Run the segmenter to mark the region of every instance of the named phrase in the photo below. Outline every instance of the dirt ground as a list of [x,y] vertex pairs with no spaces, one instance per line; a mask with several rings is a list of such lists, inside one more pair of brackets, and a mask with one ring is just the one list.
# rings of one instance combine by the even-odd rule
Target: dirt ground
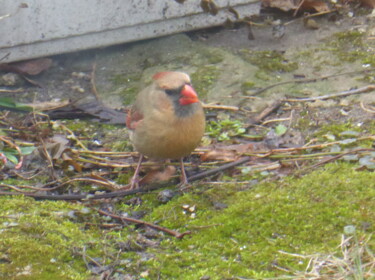
[[[136,93],[149,83],[153,74],[160,71],[171,70],[184,71],[192,75],[193,83],[198,89],[202,101],[208,104],[237,105],[241,110],[237,117],[250,124],[251,119],[276,100],[293,97],[302,98],[333,94],[368,85],[368,81],[373,82],[372,73],[360,72],[372,67],[364,62],[373,53],[374,20],[371,15],[351,17],[343,16],[336,17],[324,16],[315,18],[317,29],[307,28],[301,18],[294,19],[290,17],[271,14],[264,14],[260,26],[251,27],[253,39],[249,40],[249,26],[241,25],[230,28],[215,28],[100,49],[61,55],[54,57],[52,67],[36,77],[31,77],[42,87],[26,86],[26,92],[17,94],[18,99],[28,103],[51,102],[58,104],[69,100],[85,107],[96,107],[90,103],[95,101],[94,82],[99,100],[109,107],[124,112],[134,99]],[[351,120],[359,123],[374,116],[361,108],[359,103],[372,104],[375,100],[375,93],[369,92],[339,98],[303,103],[293,103],[267,118],[287,118],[291,111],[295,113],[288,125],[298,123],[298,113],[308,108],[314,124],[311,129],[334,120],[343,122]],[[272,25],[266,25],[267,19],[278,16],[284,24],[284,35],[280,38],[275,38]],[[58,118],[81,117],[69,111],[58,114]],[[120,113],[112,119],[112,123],[123,124],[124,115]],[[258,89],[282,83],[258,94]],[[314,82],[297,82],[302,79],[318,79]],[[356,71],[359,73],[339,75],[336,74]],[[357,53],[348,59],[346,53]],[[109,117],[102,117],[101,121],[107,122]],[[326,80],[321,77],[332,76]],[[300,144],[299,138],[295,144]],[[335,34],[342,34],[338,38]]]
[[[295,19],[283,16],[281,21],[286,23],[284,34],[281,38],[274,38],[271,25],[258,26],[252,27],[251,32],[254,39],[249,40],[249,27],[242,25],[231,28],[215,28],[176,35],[101,49],[61,55],[53,57],[53,65],[46,71],[35,77],[31,77],[43,88],[26,86],[26,92],[16,95],[20,100],[30,102],[61,101],[70,99],[84,103],[89,102],[94,98],[90,76],[95,65],[95,83],[101,101],[113,108],[120,109],[130,105],[137,91],[149,82],[153,73],[163,70],[181,70],[190,74],[195,73],[208,75],[208,81],[202,79],[197,82],[206,90],[201,98],[206,103],[211,103],[241,106],[253,113],[259,112],[276,99],[297,95],[304,97],[322,95],[344,91],[367,84],[359,82],[358,75],[344,75],[313,83],[292,84],[273,88],[251,98],[243,95],[254,95],[257,89],[284,81],[299,78],[319,78],[323,76],[346,72],[366,70],[367,65],[357,60],[347,61],[341,59],[343,53],[351,48],[350,38],[329,50],[326,44],[335,33],[352,31],[363,33],[364,39],[370,47],[374,40],[366,40],[374,35],[373,17],[369,16],[344,17],[334,20],[329,17],[320,17],[314,18],[319,29],[312,29],[305,26],[301,18]],[[257,58],[255,53],[273,51],[282,55],[282,61],[273,61],[273,54],[269,54],[268,69],[259,71],[261,57]],[[375,101],[374,94],[369,93],[341,98],[341,103],[350,103],[353,99],[369,103]],[[323,101],[308,106],[327,107],[338,103],[337,101]],[[298,66],[290,72],[276,63],[287,64],[292,62]],[[248,92],[244,92],[244,83],[255,83]],[[251,52],[251,59],[248,58],[246,52]],[[271,17],[276,15],[263,15],[263,18]],[[366,51],[373,52],[373,46]]]

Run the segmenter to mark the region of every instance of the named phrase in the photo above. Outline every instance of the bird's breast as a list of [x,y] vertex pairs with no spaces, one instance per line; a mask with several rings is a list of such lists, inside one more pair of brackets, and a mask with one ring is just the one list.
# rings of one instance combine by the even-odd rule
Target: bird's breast
[[155,112],[142,120],[137,126],[132,135],[132,140],[135,147],[139,152],[151,158],[158,159],[177,159],[188,155],[197,147],[204,133],[205,127],[205,119],[203,110],[200,105],[199,108],[191,115],[187,117],[176,117],[173,111]]

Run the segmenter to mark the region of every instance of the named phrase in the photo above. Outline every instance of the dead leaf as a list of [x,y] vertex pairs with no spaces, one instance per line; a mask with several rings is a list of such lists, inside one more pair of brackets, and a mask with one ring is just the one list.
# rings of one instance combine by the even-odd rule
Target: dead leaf
[[52,59],[46,58],[39,58],[39,59],[17,62],[6,64],[2,64],[0,65],[0,69],[3,70],[7,71],[14,72],[24,75],[37,75],[43,71],[47,70],[52,64]]
[[61,156],[62,161],[63,159],[63,163],[62,166],[68,168],[66,167],[71,166],[73,167],[75,171],[80,172],[82,172],[82,168],[83,168],[82,164],[79,163],[75,160],[67,153],[63,152]]
[[290,0],[262,0],[262,4],[264,7],[275,8],[285,11],[288,11],[296,9],[299,6],[294,3],[296,1]]
[[330,9],[326,2],[322,1],[313,0],[309,1],[305,0],[307,1],[304,1],[300,9],[302,11],[308,11],[312,10],[318,12],[318,13],[331,11],[330,10]]
[[237,20],[240,18],[239,14],[234,8],[230,7],[229,6],[228,11],[234,15]]
[[359,1],[363,4],[361,5],[374,9],[375,7],[375,0],[361,0]]
[[139,184],[143,185],[144,184],[149,184],[155,182],[167,181],[168,180],[176,173],[176,167],[172,166],[167,166],[167,167],[161,170],[160,169],[154,170],[149,171],[140,181]]
[[55,110],[63,107],[68,105],[71,102],[68,100],[64,100],[62,101],[50,101],[42,102],[27,104],[26,105],[31,107],[38,111],[44,111]]
[[251,153],[257,150],[262,150],[266,149],[263,143],[262,142],[259,142],[255,143],[251,143],[243,144],[231,145],[216,147],[214,149],[207,152],[202,155],[201,158],[202,161],[212,161],[216,160],[225,161],[232,161],[236,160],[245,153]]
[[[69,148],[68,144],[69,140],[63,135],[57,135],[59,134],[55,135],[51,138],[48,141],[45,145],[45,149],[48,153],[52,159],[57,160],[55,159],[60,159],[65,150]],[[45,156],[43,152],[42,147],[39,147],[38,151],[43,158],[45,158]]]
[[95,118],[101,120],[99,121],[105,123],[118,124],[124,124],[126,115],[123,111],[116,110],[106,106],[101,102],[97,100],[91,100],[82,99],[72,102],[60,107],[49,109],[45,111],[51,119],[68,119]]
[[285,11],[295,10],[299,7],[299,11],[309,11],[313,10],[317,12],[325,12],[330,10],[328,6],[324,1],[314,0],[305,0],[300,7],[299,6],[300,1],[288,0],[262,0],[262,3],[264,7],[275,8]]
[[214,161],[218,160],[223,161],[233,161],[237,159],[238,157],[237,153],[234,151],[226,150],[222,150],[218,149],[216,150],[212,150],[207,152],[201,156],[201,160],[204,161]]
[[212,15],[216,15],[218,12],[218,8],[216,4],[213,0],[201,0],[200,5],[204,12],[209,13]]

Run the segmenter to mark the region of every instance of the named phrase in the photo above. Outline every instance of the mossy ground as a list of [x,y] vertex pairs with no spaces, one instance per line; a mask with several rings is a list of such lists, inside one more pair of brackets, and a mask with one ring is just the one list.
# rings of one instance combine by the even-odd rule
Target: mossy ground
[[71,211],[81,209],[80,205],[63,202],[37,201],[33,199],[21,197],[1,197],[1,229],[0,250],[1,254],[0,275],[1,279],[87,279],[89,275],[85,267],[82,257],[74,254],[74,250],[82,250],[83,246],[87,246],[87,251],[91,253],[93,249],[98,251],[100,243],[99,232],[85,231],[82,224],[71,222],[67,214]]
[[[273,267],[276,265],[295,271],[304,269],[308,263],[281,254],[279,250],[299,254],[310,254],[316,252],[335,252],[345,225],[355,225],[360,235],[369,234],[374,230],[375,184],[375,173],[356,171],[353,166],[343,163],[334,163],[314,172],[300,179],[286,178],[274,183],[263,183],[244,191],[233,191],[239,187],[234,184],[224,185],[217,189],[200,194],[187,194],[167,205],[158,207],[151,216],[151,220],[161,220],[162,224],[172,228],[193,230],[193,235],[180,240],[166,239],[162,245],[162,251],[154,251],[157,257],[149,263],[166,279],[198,279],[206,274],[213,279],[224,279],[271,277],[284,274]],[[191,219],[182,212],[182,204],[197,205],[197,218]],[[229,208],[216,211],[213,205],[214,201],[224,202]],[[373,240],[371,246],[375,245]]]
[[[202,183],[195,185],[190,192],[175,198],[167,204],[158,204],[155,193],[144,196],[145,204],[136,210],[146,209],[152,212],[145,219],[179,231],[191,230],[192,234],[181,240],[165,236],[160,246],[146,250],[155,257],[141,261],[141,256],[130,252],[120,252],[120,259],[133,261],[127,264],[128,271],[147,271],[149,275],[146,279],[199,279],[203,276],[209,276],[213,279],[222,279],[275,277],[285,274],[274,266],[282,267],[294,271],[303,271],[308,262],[280,253],[280,251],[306,255],[318,252],[336,252],[344,226],[355,225],[359,236],[371,234],[374,230],[375,211],[375,174],[367,171],[356,171],[355,166],[347,163],[332,163],[301,178],[287,177],[271,183],[261,183],[248,188],[232,183],[211,187]],[[1,256],[2,261],[0,275],[8,279],[88,279],[88,274],[82,256],[84,247],[87,255],[103,260],[108,251],[116,252],[116,243],[127,242],[133,238],[127,229],[112,232],[111,236],[116,236],[116,242],[107,236],[110,233],[93,228],[85,229],[83,224],[69,217],[68,212],[80,213],[83,205],[64,202],[36,201],[30,198],[14,197],[2,197]],[[195,217],[183,210],[183,205],[195,206]],[[92,213],[85,217],[85,222],[98,222],[96,213]],[[219,202],[226,205],[226,209],[218,209],[214,206]],[[372,239],[369,245],[374,249],[375,243]],[[29,266],[31,271],[30,275],[26,272]]]

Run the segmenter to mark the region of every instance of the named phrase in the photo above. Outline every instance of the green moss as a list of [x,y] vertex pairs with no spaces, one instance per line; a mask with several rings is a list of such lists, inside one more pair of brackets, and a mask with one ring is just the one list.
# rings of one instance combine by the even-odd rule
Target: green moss
[[135,101],[134,100],[136,95],[141,89],[140,85],[141,77],[142,77],[141,73],[135,73],[137,74],[132,74],[128,75],[124,74],[117,74],[113,76],[110,80],[112,81],[113,85],[113,86],[116,90],[117,94],[121,96],[123,99],[124,104],[130,104]]
[[0,263],[0,277],[5,279],[86,279],[89,275],[87,272],[81,256],[74,254],[75,250],[82,252],[84,245],[87,249],[87,253],[90,254],[101,250],[98,246],[100,242],[96,241],[90,244],[97,236],[94,232],[88,231],[83,231],[82,226],[71,221],[67,218],[67,212],[75,210],[79,211],[81,206],[64,202],[47,202],[49,201],[37,202],[32,199],[21,197],[1,197],[0,219],[2,220],[1,225],[0,254],[6,261]]
[[361,128],[354,125],[353,123],[348,122],[346,123],[332,123],[325,125],[321,126],[318,131],[314,133],[314,136],[322,141],[326,141],[327,139],[332,140],[338,140],[348,138],[345,136],[345,132],[354,131],[352,132],[357,133],[359,134],[362,130]]
[[106,146],[110,148],[112,152],[113,151],[122,152],[128,151],[132,151],[133,150],[132,145],[130,142],[128,137],[124,137],[124,139],[122,140],[117,141],[109,143]]
[[216,64],[221,63],[224,59],[223,55],[221,50],[213,48],[202,48],[202,50],[200,52],[202,56],[203,59],[207,61],[208,64]]
[[[84,222],[98,223],[98,216],[92,212],[80,218],[79,213],[84,213],[81,205],[63,202],[40,201],[19,197],[0,197],[1,206],[0,219],[2,237],[0,241],[0,276],[5,279],[19,279],[15,276],[21,271],[27,271],[28,265],[32,268],[30,276],[21,279],[87,279],[89,276],[81,255],[84,247],[88,256],[98,258],[103,263],[117,259],[123,264],[117,269],[138,275],[140,271],[149,271],[149,279],[160,277],[164,279],[199,279],[206,274],[214,279],[277,277],[286,273],[274,268],[275,265],[294,271],[303,271],[309,261],[279,253],[283,251],[304,255],[336,251],[344,225],[355,225],[359,235],[369,234],[375,230],[375,226],[372,222],[375,218],[373,209],[375,193],[375,173],[364,171],[356,171],[355,166],[345,163],[334,163],[301,178],[288,177],[273,183],[262,183],[255,185],[238,185],[234,183],[224,183],[211,188],[203,184],[194,186],[190,192],[176,197],[166,204],[158,202],[156,192],[142,195],[143,204],[139,206],[130,206],[121,202],[116,207],[116,212],[146,211],[150,213],[146,220],[180,231],[191,230],[192,234],[179,241],[166,235],[160,246],[149,248],[143,253],[118,251],[118,242],[135,242],[133,246],[138,246],[130,234],[132,227],[119,231],[112,230],[106,233],[91,229],[83,229]],[[73,210],[78,218],[72,220],[67,214]],[[227,208],[217,209],[217,203],[225,204]],[[154,255],[151,259],[142,256]],[[373,239],[369,246],[375,246]],[[250,178],[261,178],[256,175]]]
[[95,124],[92,122],[87,121],[83,120],[65,120],[61,122],[65,125],[65,126],[76,134],[85,134],[85,136],[89,135],[90,133],[91,132],[95,130]]
[[296,128],[297,128],[302,131],[305,131],[310,129],[312,121],[310,119],[304,118],[299,118],[297,121],[297,123]]
[[204,98],[207,94],[210,88],[215,82],[219,76],[220,72],[216,66],[210,65],[207,65],[200,67],[193,73],[190,76],[195,89],[200,96]]
[[131,87],[126,87],[122,88],[122,89],[119,93],[119,94],[123,99],[124,104],[132,104],[134,101],[136,96],[140,90],[141,89],[137,86],[129,86]]
[[350,43],[353,47],[359,47],[363,45],[363,33],[360,32],[356,30],[352,30],[350,31],[339,32],[334,35],[334,36],[338,41],[338,43],[342,44],[346,44]]
[[141,77],[141,74],[135,74],[127,75],[122,73],[120,74],[115,74],[110,80],[114,85],[118,86],[122,86],[128,83],[140,81]]
[[260,51],[242,50],[240,54],[247,61],[259,67],[259,69],[267,73],[276,72],[291,72],[298,69],[298,63],[290,61],[284,57],[282,53],[275,51]]
[[116,179],[117,184],[121,184],[124,185],[129,183],[131,179],[133,174],[132,174],[131,170],[130,172],[122,172]]
[[363,64],[368,64],[374,67],[375,65],[375,58],[371,49],[365,42],[364,37],[365,34],[358,31],[352,30],[353,31],[348,31],[336,33],[327,45],[330,51],[334,53],[341,61],[350,62],[360,61]]
[[[158,275],[166,279],[198,279],[206,274],[213,279],[275,277],[286,273],[274,268],[274,264],[293,271],[305,269],[308,261],[281,254],[279,250],[299,254],[306,254],[336,251],[344,225],[355,225],[363,235],[374,231],[373,221],[375,217],[373,209],[375,193],[375,173],[357,171],[349,164],[342,163],[326,165],[326,167],[300,179],[288,178],[276,183],[261,183],[245,191],[229,191],[238,188],[229,184],[209,193],[186,194],[155,210],[149,219],[161,221],[162,225],[183,231],[186,229],[193,230],[193,234],[181,240],[165,239],[161,249],[149,250],[157,256],[147,263],[153,278]],[[183,204],[196,205],[196,219],[183,213]],[[218,199],[226,203],[229,207],[223,210],[215,210],[212,203]],[[222,191],[225,196],[218,195]],[[371,246],[375,245],[373,240]]]
[[245,93],[250,90],[253,89],[254,89],[255,85],[255,83],[251,81],[246,81],[242,83],[241,86],[241,90],[244,94]]

